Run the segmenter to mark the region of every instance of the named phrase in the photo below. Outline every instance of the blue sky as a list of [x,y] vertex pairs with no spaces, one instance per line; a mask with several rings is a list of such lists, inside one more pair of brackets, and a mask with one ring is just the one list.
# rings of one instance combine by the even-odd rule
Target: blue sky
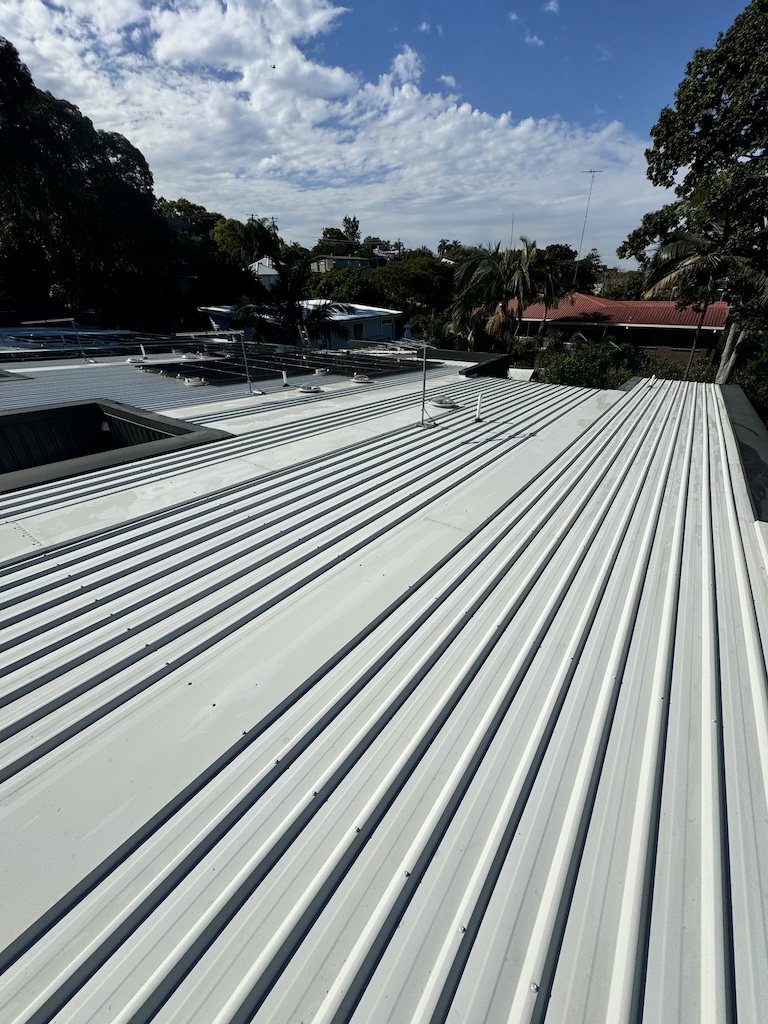
[[154,173],[156,193],[172,199],[182,195],[231,217],[274,216],[283,236],[311,246],[324,226],[340,225],[343,215],[357,215],[364,233],[435,248],[441,237],[472,243],[501,240],[524,234],[540,242],[579,245],[590,179],[583,171],[597,169],[583,249],[597,248],[607,263],[616,264],[615,248],[647,212],[670,198],[647,182],[643,152],[661,107],[670,102],[696,47],[711,46],[746,5],[742,0],[529,0],[473,0],[468,4],[403,0],[241,0],[0,0],[0,32],[16,46],[39,86],[77,104],[99,127],[121,132],[142,150]]
[[418,52],[423,63],[422,88],[445,89],[444,76],[455,81],[454,91],[477,107],[497,116],[509,110],[516,119],[560,117],[587,125],[614,119],[645,138],[663,105],[670,103],[695,48],[714,44],[718,31],[725,30],[746,5],[746,0],[526,0],[508,3],[497,0],[475,0],[465,5],[399,0],[373,0],[352,3],[334,32],[309,48],[318,58],[356,69],[369,80],[386,68],[396,52],[408,45]]

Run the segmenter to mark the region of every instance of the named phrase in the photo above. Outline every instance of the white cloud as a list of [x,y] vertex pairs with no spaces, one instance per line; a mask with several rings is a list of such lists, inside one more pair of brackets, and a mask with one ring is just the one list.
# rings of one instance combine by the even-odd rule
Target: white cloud
[[544,42],[541,38],[536,35],[529,32],[530,33],[526,33],[525,40],[526,44],[540,47],[544,46]]
[[429,33],[431,29],[430,23],[423,21],[418,27],[418,31],[425,33]]
[[558,14],[559,12],[559,4],[558,0],[547,0],[547,2],[542,9],[545,12],[549,13]]
[[517,22],[521,19],[518,14],[510,10],[507,15],[510,22]]
[[396,56],[392,64],[392,78],[404,83],[414,83],[418,81],[421,75],[422,69],[420,58],[415,50],[406,45],[401,52]]
[[[543,243],[579,241],[586,191],[578,168],[605,167],[594,187],[586,245],[595,245],[610,262],[617,244],[639,223],[642,214],[665,200],[645,179],[644,143],[615,121],[590,130],[555,118],[514,120],[509,113],[496,117],[421,84],[422,64],[417,51],[405,46],[385,72],[370,80],[308,57],[303,45],[331,32],[344,10],[327,0],[226,0],[57,0],[55,7],[38,0],[0,0],[0,31],[16,45],[39,86],[77,104],[99,127],[124,133],[145,155],[155,176],[155,193],[172,199],[182,195],[230,217],[274,216],[284,237],[311,244],[324,225],[338,223],[345,212],[359,216],[363,232],[433,246],[441,236],[476,242],[508,238],[510,210],[515,209],[516,229]],[[456,81],[446,74],[437,81],[452,90]]]

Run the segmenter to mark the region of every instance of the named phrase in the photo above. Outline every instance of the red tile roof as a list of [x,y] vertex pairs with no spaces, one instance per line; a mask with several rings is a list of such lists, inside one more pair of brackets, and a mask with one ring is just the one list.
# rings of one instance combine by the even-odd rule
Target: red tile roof
[[[698,325],[700,313],[690,308],[679,310],[673,301],[657,300],[619,301],[578,293],[561,301],[560,306],[547,312],[547,322],[567,322],[571,324],[619,326],[651,326],[663,328],[694,328]],[[729,311],[728,303],[718,301],[707,307],[703,328],[720,329],[724,327]],[[540,302],[527,307],[523,314],[523,320],[542,321],[544,314],[544,304]]]

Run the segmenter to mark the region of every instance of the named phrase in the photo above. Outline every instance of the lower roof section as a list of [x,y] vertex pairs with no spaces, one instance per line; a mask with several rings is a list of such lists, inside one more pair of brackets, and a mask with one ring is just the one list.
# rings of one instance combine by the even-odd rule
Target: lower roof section
[[133,1022],[587,1022],[760,1020],[768,1003],[768,695],[765,658],[768,600],[761,544],[723,394],[715,386],[644,381],[626,393],[600,393],[510,381],[467,381],[452,388],[460,404],[434,427],[372,432],[344,448],[253,476],[226,490],[1,569],[4,725],[0,737],[1,850],[5,895],[0,1016],[4,1021]]

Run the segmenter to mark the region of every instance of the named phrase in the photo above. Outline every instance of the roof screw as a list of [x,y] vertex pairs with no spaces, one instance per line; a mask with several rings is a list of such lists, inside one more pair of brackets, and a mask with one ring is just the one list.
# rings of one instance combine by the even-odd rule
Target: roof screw
[[466,927],[462,925],[458,928],[461,933],[465,933],[466,931]]
[[530,987],[532,992],[537,993],[539,990],[539,986],[536,982],[532,982]]
[[406,878],[410,877],[410,871],[406,870],[403,873]]

